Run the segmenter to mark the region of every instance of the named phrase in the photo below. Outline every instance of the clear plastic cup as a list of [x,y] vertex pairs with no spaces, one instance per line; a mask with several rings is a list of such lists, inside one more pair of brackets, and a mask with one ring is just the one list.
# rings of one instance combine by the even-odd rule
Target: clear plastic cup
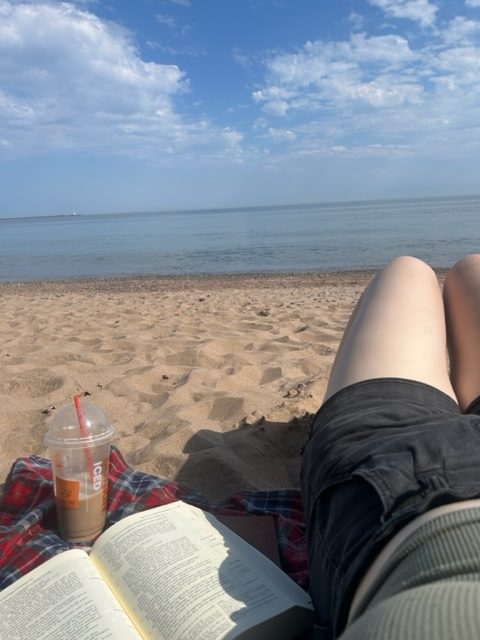
[[106,515],[108,484],[108,469],[111,444],[115,431],[102,410],[92,403],[85,402],[80,405],[81,409],[72,404],[61,409],[52,421],[44,440],[48,447],[53,469],[56,504],[60,531],[63,538],[72,542],[85,543],[93,541],[103,529]]

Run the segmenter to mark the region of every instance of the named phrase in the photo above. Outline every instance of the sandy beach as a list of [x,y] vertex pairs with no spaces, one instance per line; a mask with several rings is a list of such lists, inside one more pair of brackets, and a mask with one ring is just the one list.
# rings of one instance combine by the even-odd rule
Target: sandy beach
[[298,486],[301,449],[306,440],[311,418],[323,399],[329,370],[350,313],[372,272],[345,272],[296,275],[154,278],[0,284],[3,311],[0,320],[0,435],[3,445],[0,452],[0,483],[4,481],[15,458],[30,454],[47,455],[42,439],[54,414],[76,394],[81,393],[104,409],[118,432],[115,442],[132,466],[188,485],[217,501],[238,490]]

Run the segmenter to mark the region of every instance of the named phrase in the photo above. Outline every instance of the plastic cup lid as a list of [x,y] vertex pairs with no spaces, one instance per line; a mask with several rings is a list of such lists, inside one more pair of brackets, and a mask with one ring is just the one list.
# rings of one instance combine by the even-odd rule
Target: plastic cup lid
[[85,425],[88,431],[87,437],[81,433],[75,408],[73,403],[62,408],[51,422],[49,429],[44,439],[45,444],[50,447],[71,448],[79,448],[87,446],[95,446],[104,444],[112,440],[115,430],[102,410],[96,404],[84,402],[82,405],[85,421]]

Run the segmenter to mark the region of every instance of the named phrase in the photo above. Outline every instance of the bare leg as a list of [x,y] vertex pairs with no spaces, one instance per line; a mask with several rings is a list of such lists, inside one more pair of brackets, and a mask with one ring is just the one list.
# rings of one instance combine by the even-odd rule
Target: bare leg
[[445,309],[447,325],[448,343],[451,365],[451,380],[460,404],[460,409],[465,410],[468,406],[480,393],[480,255],[474,254],[465,257],[454,266],[448,274],[445,281],[444,290]]
[[326,399],[345,386],[364,380],[382,377],[406,378],[423,382],[438,388],[457,401],[449,379],[446,354],[446,334],[443,303],[437,277],[431,268],[420,260],[410,257],[400,257],[391,262],[370,283],[359,302],[348,325],[334,363],[327,390]]

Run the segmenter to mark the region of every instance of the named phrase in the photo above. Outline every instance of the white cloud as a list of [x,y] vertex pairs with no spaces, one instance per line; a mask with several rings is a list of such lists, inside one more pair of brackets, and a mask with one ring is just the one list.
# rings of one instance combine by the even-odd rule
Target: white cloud
[[316,42],[307,42],[299,53],[277,55],[267,63],[267,86],[252,93],[254,100],[263,104],[264,111],[272,115],[285,115],[291,110],[307,110],[327,108],[334,104],[356,101],[381,106],[392,104],[417,103],[422,99],[422,87],[417,78],[401,73],[404,66],[415,61],[416,55],[411,51],[406,39],[395,35],[368,37],[364,33],[352,35],[349,41],[332,43]]
[[480,0],[466,0],[465,2],[466,6],[475,8],[480,7]]
[[290,142],[296,139],[296,135],[294,131],[287,129],[281,129],[269,127],[267,131],[267,137],[277,142]]
[[451,21],[442,33],[442,35],[445,41],[450,44],[457,43],[463,45],[472,41],[480,32],[480,21],[468,19],[462,16],[458,16]]
[[436,56],[434,64],[443,79],[447,79],[453,82],[453,87],[460,90],[464,90],[468,87],[470,92],[475,91],[476,95],[480,94],[480,48],[473,46],[459,46],[454,48],[450,48],[440,53]]
[[175,28],[176,24],[175,18],[173,16],[164,14],[157,14],[155,17],[158,23],[172,29]]
[[141,59],[128,32],[70,4],[12,4],[4,0],[1,5],[0,24],[0,84],[3,90],[0,99],[0,136],[13,140],[20,149],[23,144],[61,147],[98,145],[115,146],[123,136],[156,136],[164,138],[174,137],[181,123],[174,110],[173,97],[187,87],[184,73],[176,66],[146,62]]
[[428,0],[367,0],[374,6],[381,8],[389,16],[396,18],[400,18],[409,19],[419,23],[423,27],[427,27],[431,26],[435,23],[436,13],[439,8]]
[[116,24],[102,20],[91,12],[69,3],[52,3],[47,1],[31,3],[0,0],[0,139],[8,142],[9,148],[17,154],[55,150],[94,150],[101,153],[126,153],[133,155],[151,152],[160,157],[168,149],[180,152],[199,144],[225,149],[226,141],[222,132],[202,123],[187,123],[176,111],[175,98],[190,89],[184,71],[175,65],[165,65],[143,60],[129,31]]
[[373,107],[386,108],[390,106],[396,106],[408,103],[419,104],[423,101],[423,90],[418,82],[412,81],[406,77],[397,77],[390,75],[376,77],[375,81],[360,83],[349,88],[349,94],[345,90],[346,97],[350,98],[357,101],[362,101]]
[[234,130],[229,127],[225,127],[223,131],[223,135],[225,139],[230,147],[238,147],[243,138],[243,134],[241,132]]
[[244,53],[240,50],[235,47],[232,51],[232,57],[235,61],[238,64],[242,67],[247,69],[252,67],[254,61],[252,57]]
[[272,115],[282,116],[286,114],[289,108],[289,99],[294,97],[295,93],[277,86],[269,86],[262,90],[254,91],[253,96],[254,100],[259,103],[264,103],[264,111]]
[[458,17],[435,29],[415,47],[399,35],[368,36],[364,33],[354,33],[348,40],[333,42],[308,42],[296,53],[278,53],[267,60],[264,83],[253,94],[253,100],[262,106],[264,114],[263,127],[274,131],[281,117],[284,130],[295,130],[294,148],[300,153],[324,153],[326,149],[343,147],[345,153],[359,155],[362,148],[367,156],[374,148],[380,153],[437,148],[458,144],[459,148],[479,146],[480,140],[476,133],[480,119],[480,47],[478,40],[480,21]]
[[355,11],[352,11],[349,16],[348,20],[353,30],[359,31],[363,29],[364,28],[365,20],[364,16]]

